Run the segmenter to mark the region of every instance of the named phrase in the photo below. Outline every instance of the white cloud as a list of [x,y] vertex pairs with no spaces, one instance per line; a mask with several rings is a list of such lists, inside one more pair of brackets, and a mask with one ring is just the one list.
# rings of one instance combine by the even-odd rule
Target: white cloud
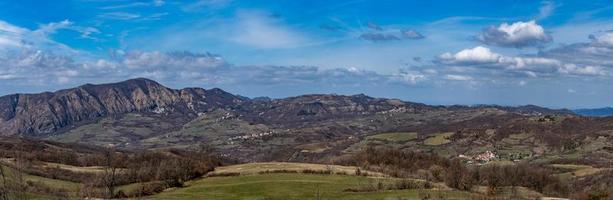
[[439,56],[439,59],[444,62],[451,63],[494,63],[498,62],[502,57],[501,55],[494,53],[488,48],[480,46],[470,49],[465,49],[458,52],[454,54],[449,53],[445,53]]
[[593,43],[597,45],[608,46],[613,47],[613,31],[607,31],[605,32],[601,32],[594,34],[590,35],[589,37],[592,41]]
[[606,74],[605,70],[601,67],[593,66],[588,66],[580,67],[574,64],[564,64],[557,70],[561,73],[565,74],[584,75],[598,76],[602,76],[606,75]]
[[426,37],[422,35],[422,34],[414,30],[402,30],[401,33],[402,36],[407,39],[422,39]]
[[49,35],[55,33],[56,33],[56,31],[60,29],[64,29],[69,28],[74,23],[68,20],[62,20],[64,21],[57,22],[53,22],[46,24],[40,26],[38,30],[33,31],[35,35],[36,34],[45,35]]
[[402,81],[411,85],[415,85],[428,79],[426,75],[418,71],[408,70],[401,70],[400,73],[394,74],[391,78],[394,80]]
[[49,38],[49,36],[57,32],[57,30],[70,28],[73,23],[67,20],[40,25],[38,29],[31,30],[14,25],[4,21],[0,20],[0,50],[11,51],[18,51],[22,48],[45,49],[52,49],[57,52],[66,53],[75,53],[76,51],[65,45],[57,42]]
[[15,47],[17,47],[21,45],[21,41],[24,39],[23,36],[25,33],[29,32],[29,30],[16,26],[0,20],[0,48]]
[[474,79],[470,76],[464,75],[451,74],[447,74],[449,75],[445,75],[445,77],[443,77],[447,80],[456,81],[471,81]]
[[188,12],[195,12],[204,10],[205,8],[212,9],[218,9],[226,7],[226,6],[232,2],[232,0],[198,0],[193,3],[183,6],[183,11]]
[[231,27],[230,40],[236,43],[257,48],[271,49],[280,48],[288,48],[297,47],[305,44],[307,41],[300,31],[297,31],[281,23],[279,19],[272,18],[262,13],[250,12],[243,12],[238,14],[235,24]]
[[60,56],[48,53],[41,50],[36,50],[22,49],[22,51],[16,54],[11,54],[4,58],[0,58],[0,74],[3,78],[1,79],[23,79],[28,80],[27,82],[41,83],[51,81],[57,81],[60,83],[65,83],[69,77],[73,77],[79,75],[79,65],[70,58],[65,56]]
[[482,42],[489,45],[493,45],[505,47],[511,47],[520,48],[534,46],[541,46],[551,42],[553,40],[551,36],[547,33],[543,27],[539,25],[533,20],[526,22],[519,21],[512,24],[504,23],[497,27],[490,27],[482,32],[479,38]]
[[98,17],[110,19],[119,20],[130,20],[139,18],[141,15],[133,13],[123,12],[107,12],[109,13],[105,13],[98,15]]
[[166,69],[173,70],[193,70],[213,68],[222,66],[226,64],[224,60],[219,56],[214,55],[207,53],[203,54],[199,54],[188,52],[177,52],[165,53],[157,51],[149,52],[144,52],[136,51],[127,53],[122,59],[121,63],[127,67],[133,69],[141,69],[162,70]]
[[541,6],[539,9],[539,13],[537,17],[535,18],[538,20],[544,19],[552,15],[553,12],[555,8],[555,4],[553,2],[549,1],[543,1]]
[[571,75],[584,76],[604,76],[608,75],[605,68],[594,65],[581,65],[569,62],[565,62],[554,58],[530,56],[507,56],[492,52],[489,48],[479,46],[474,48],[462,50],[454,54],[448,52],[439,56],[435,62],[443,65],[446,71],[452,72],[471,73],[483,72],[488,70],[492,73],[511,73],[515,75],[526,75],[533,78],[541,76]]

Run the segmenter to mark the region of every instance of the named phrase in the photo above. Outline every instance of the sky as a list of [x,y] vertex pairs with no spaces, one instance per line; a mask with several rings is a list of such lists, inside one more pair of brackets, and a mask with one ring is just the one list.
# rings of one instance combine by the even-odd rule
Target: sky
[[217,87],[236,94],[250,97],[267,96],[276,98],[315,93],[359,94],[441,105],[464,104],[537,105],[555,108],[585,108],[613,106],[613,1],[531,1],[527,0],[467,1],[350,0],[346,1],[316,0],[261,0],[257,1],[221,0],[172,1],[168,0],[129,1],[125,0],[19,1],[0,0],[0,95],[52,91],[92,83],[106,83],[141,77],[149,78],[172,88],[196,87],[211,88]]

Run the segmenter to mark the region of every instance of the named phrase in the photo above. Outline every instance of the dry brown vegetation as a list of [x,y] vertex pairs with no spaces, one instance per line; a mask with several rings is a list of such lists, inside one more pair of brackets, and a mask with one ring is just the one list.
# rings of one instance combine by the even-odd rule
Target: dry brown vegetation
[[[137,198],[158,193],[170,187],[183,187],[185,182],[201,177],[222,164],[213,149],[203,146],[194,151],[172,149],[156,151],[122,151],[111,148],[100,148],[23,139],[7,138],[0,142],[0,165],[0,200],[11,199],[27,199],[29,195],[38,194],[61,199],[72,197],[121,198]],[[434,154],[406,151],[396,149],[368,147],[350,157],[340,160],[341,165],[316,165],[320,168],[308,167],[317,164],[299,163],[267,163],[278,168],[267,168],[263,171],[247,164],[223,167],[208,176],[236,176],[244,172],[259,173],[300,173],[330,175],[388,176],[399,178],[389,182],[382,182],[346,189],[352,192],[363,192],[385,190],[426,189],[434,187],[442,187],[471,192],[475,192],[477,188],[485,188],[482,193],[491,197],[497,197],[502,194],[522,190],[529,190],[546,196],[569,197],[576,199],[612,199],[613,170],[602,170],[568,179],[562,179],[556,175],[569,172],[542,165],[520,163],[509,165],[468,165],[460,160],[441,157]],[[79,185],[75,190],[53,187],[43,182],[28,180],[26,176],[46,177],[50,179],[67,181]],[[127,190],[128,185],[133,185]]]
[[449,187],[460,190],[473,191],[479,185],[487,187],[486,194],[494,196],[509,188],[514,189],[527,188],[547,196],[564,197],[571,197],[579,199],[602,199],[611,198],[613,181],[613,171],[602,171],[586,178],[576,179],[565,181],[556,176],[555,171],[544,166],[524,163],[509,165],[498,165],[494,164],[482,165],[468,165],[456,159],[446,159],[435,155],[384,148],[375,148],[369,147],[345,161],[351,164],[357,165],[370,170],[382,172],[396,177],[407,178],[417,178],[435,182],[443,182]]
[[[220,161],[214,154],[212,149],[203,146],[197,151],[177,150],[173,149],[160,151],[147,151],[133,152],[121,151],[111,148],[93,148],[76,145],[70,145],[25,139],[7,138],[0,142],[0,154],[2,158],[0,162],[0,193],[0,200],[9,199],[23,199],[29,194],[50,195],[56,197],[66,197],[71,196],[108,198],[137,197],[154,194],[170,187],[182,187],[185,181],[200,177],[220,165]],[[80,185],[76,192],[51,187],[38,182],[27,181],[22,177],[26,175],[66,181]],[[118,187],[136,183],[135,189],[128,191],[122,190]],[[97,170],[74,170],[80,167],[94,168]]]

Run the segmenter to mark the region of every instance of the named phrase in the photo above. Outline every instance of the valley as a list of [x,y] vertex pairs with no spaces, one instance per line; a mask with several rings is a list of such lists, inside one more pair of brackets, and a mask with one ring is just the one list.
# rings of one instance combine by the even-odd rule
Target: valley
[[[314,94],[280,99],[259,98],[253,99],[228,93],[220,89],[203,89],[199,88],[171,89],[147,79],[133,79],[117,83],[97,85],[88,84],[75,88],[40,94],[17,94],[0,97],[0,129],[2,137],[2,163],[8,174],[16,170],[20,176],[6,175],[28,185],[29,190],[21,191],[29,198],[60,198],[95,197],[165,199],[198,199],[204,197],[216,199],[299,199],[306,196],[320,195],[319,199],[462,199],[566,197],[576,198],[610,192],[613,157],[613,118],[579,116],[568,110],[556,110],[533,106],[510,107],[490,105],[468,106],[439,106],[359,95]],[[110,197],[103,183],[88,182],[88,177],[97,177],[109,172],[110,167],[121,172],[125,179],[118,180]],[[534,180],[514,180],[487,174],[498,168],[515,173],[525,173]],[[117,163],[103,163],[110,155],[116,156]],[[174,165],[185,165],[186,171],[169,169]],[[526,169],[539,169],[531,175]]]

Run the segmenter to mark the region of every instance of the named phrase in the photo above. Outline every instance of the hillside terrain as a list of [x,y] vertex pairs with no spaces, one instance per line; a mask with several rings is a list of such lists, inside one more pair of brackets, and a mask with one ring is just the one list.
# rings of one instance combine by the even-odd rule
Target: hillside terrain
[[[106,197],[106,190],[111,170],[117,167],[117,181],[113,187],[115,198],[168,199],[301,199],[307,197],[318,199],[517,199],[532,199],[559,194],[551,192],[558,189],[547,187],[540,189],[529,184],[509,186],[504,183],[496,187],[496,193],[491,193],[491,186],[478,184],[465,191],[450,186],[448,175],[437,173],[437,168],[446,167],[450,162],[441,158],[424,154],[398,154],[399,151],[391,150],[387,152],[359,153],[373,165],[345,165],[275,162],[253,163],[217,166],[216,161],[200,159],[197,152],[184,152],[173,150],[150,152],[117,151],[113,153],[114,164],[108,165],[108,149],[92,146],[57,143],[53,142],[2,137],[0,143],[0,178],[5,181],[0,182],[0,191],[6,192],[8,199],[82,199],[86,197]],[[594,167],[587,165],[565,164],[550,164],[528,168],[527,173],[546,169],[552,174],[547,176],[572,183],[575,192],[588,191],[613,184],[611,177],[613,168]],[[187,179],[174,179],[183,176],[181,172],[173,170],[186,168],[183,158],[191,160],[199,160],[195,166],[217,167],[205,169],[204,173],[196,171],[197,175]],[[395,160],[387,154],[406,157],[405,164],[384,161],[386,157]],[[486,165],[475,169],[488,180],[487,170],[497,165]],[[533,181],[540,182],[536,173],[525,177],[528,183]],[[361,158],[346,159],[347,162],[362,163]],[[16,187],[22,183],[25,187]]]
[[609,107],[605,107],[603,108],[584,109],[579,109],[573,110],[574,113],[585,116],[600,117],[604,117],[613,116],[613,108]]
[[123,149],[139,149],[190,148],[204,144],[214,147],[227,157],[242,161],[280,161],[325,162],[369,145],[391,147],[414,151],[429,152],[448,157],[465,156],[470,158],[491,150],[497,159],[506,161],[529,160],[536,162],[580,162],[603,165],[613,163],[613,118],[595,118],[578,116],[567,110],[555,110],[534,106],[509,107],[490,105],[466,106],[433,106],[393,99],[375,98],[364,95],[308,95],[279,99],[260,98],[252,99],[228,93],[220,89],[189,88],[177,90],[168,88],[148,79],[133,79],[119,83],[96,85],[87,84],[76,88],[41,94],[17,94],[0,97],[0,134],[5,135],[14,135],[65,142],[111,146]]
[[[97,85],[88,84],[75,88],[37,94],[17,94],[0,97],[0,126],[2,162],[8,174],[15,170],[26,175],[22,182],[31,181],[32,195],[53,193],[61,196],[128,197],[148,196],[161,193],[151,198],[170,199],[197,198],[203,195],[218,194],[230,198],[229,194],[239,192],[245,198],[291,199],[313,194],[312,183],[320,181],[330,199],[354,199],[362,196],[346,192],[368,190],[373,199],[397,197],[432,198],[431,190],[444,189],[460,199],[483,195],[501,196],[522,193],[525,199],[547,196],[568,197],[572,195],[607,194],[606,188],[613,185],[609,176],[613,162],[613,117],[585,117],[566,109],[556,110],[531,105],[516,107],[489,105],[465,106],[435,106],[393,99],[377,98],[362,95],[313,94],[279,99],[261,98],[252,99],[216,89],[191,88],[171,89],[151,80],[139,78],[116,83]],[[104,189],[105,183],[87,181],[92,177],[107,173],[111,167],[130,174],[117,181],[115,189]],[[373,180],[374,176],[384,178],[392,183],[377,183],[376,190],[348,185],[357,181]],[[491,174],[499,168],[505,172],[499,176],[510,177],[520,174],[535,179],[495,181],[502,178]],[[268,187],[287,186],[286,192],[274,197]],[[417,180],[430,185],[426,188],[412,182],[396,185],[396,179]],[[278,173],[286,179],[277,179],[269,173]],[[173,171],[177,165],[184,166],[185,171]],[[308,188],[303,191],[293,191],[292,188]],[[252,188],[247,191],[237,191],[243,187]],[[243,168],[252,169],[248,174]]]

